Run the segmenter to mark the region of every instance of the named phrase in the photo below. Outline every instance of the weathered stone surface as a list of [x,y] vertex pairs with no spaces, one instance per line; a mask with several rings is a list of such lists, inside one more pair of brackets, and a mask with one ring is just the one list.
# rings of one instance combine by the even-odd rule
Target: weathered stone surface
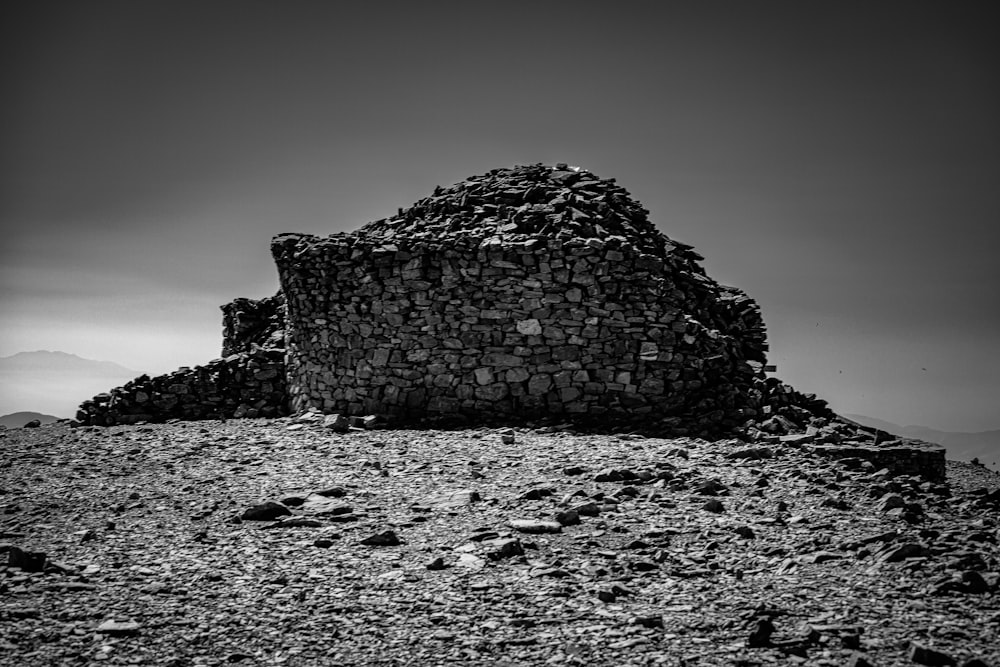
[[[278,235],[270,244],[282,287],[276,296],[259,300],[238,299],[224,306],[224,358],[154,378],[143,376],[81,404],[78,423],[104,426],[151,421],[276,417],[293,412],[315,416],[287,427],[289,431],[311,427],[331,412],[326,425],[336,431],[375,426],[438,422],[466,424],[547,421],[588,427],[637,430],[658,435],[734,436],[761,445],[732,452],[732,458],[765,458],[795,447],[938,480],[944,475],[943,451],[835,419],[824,402],[765,375],[767,343],[757,303],[739,290],[719,284],[706,275],[694,250],[661,234],[640,204],[615,182],[574,167],[532,165],[492,171],[436,191],[392,217],[372,222],[352,233],[320,237],[297,234]],[[917,507],[889,509],[911,522],[921,517]]]
[[279,292],[274,296],[258,300],[243,298],[238,298],[220,307],[223,312],[223,336],[222,357],[234,354],[252,352],[255,346],[265,348],[284,348],[284,343],[285,299],[283,293]]
[[715,431],[734,427],[759,414],[771,392],[764,384],[765,334],[757,306],[746,294],[708,279],[690,247],[663,236],[624,188],[584,170],[533,165],[493,171],[441,189],[391,218],[372,222],[354,233],[326,237],[289,234],[276,237],[271,245],[286,300],[287,373],[291,409],[351,414],[376,413],[399,423],[442,419],[522,419],[560,414],[575,420],[644,422],[679,431]]
[[145,422],[162,422],[172,419],[191,420],[266,417],[275,417],[287,414],[284,356],[283,349],[259,349],[238,353],[192,368],[182,368],[169,374],[152,377],[143,374],[122,386],[83,402],[75,417],[80,424],[104,426]]

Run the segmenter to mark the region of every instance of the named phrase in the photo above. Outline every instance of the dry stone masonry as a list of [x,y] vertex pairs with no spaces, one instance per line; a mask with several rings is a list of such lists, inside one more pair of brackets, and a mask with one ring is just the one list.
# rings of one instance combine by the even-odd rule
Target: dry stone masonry
[[223,356],[241,353],[250,352],[256,347],[271,349],[284,349],[284,308],[285,301],[283,292],[278,292],[276,295],[259,300],[240,298],[222,306],[223,316]]
[[442,190],[389,218],[371,223],[356,232],[325,237],[291,234],[276,237],[271,246],[287,303],[286,342],[291,409],[382,414],[401,423],[447,418],[512,420],[564,414],[576,421],[633,422],[683,432],[725,431],[761,414],[766,338],[757,304],[740,290],[720,285],[704,274],[691,247],[671,240],[656,229],[641,206],[621,187],[580,168],[532,166],[491,171]]
[[833,414],[823,401],[765,376],[767,339],[757,303],[740,290],[717,283],[705,274],[693,249],[660,233],[625,189],[586,170],[559,164],[497,169],[442,189],[390,218],[374,221],[354,232],[322,236],[279,234],[271,243],[282,289],[274,296],[258,300],[241,298],[223,306],[223,359],[155,378],[144,376],[82,404],[76,419],[82,424],[103,425],[138,422],[327,413],[331,424],[371,423],[375,416],[391,424],[561,423],[642,431],[663,436],[738,436],[750,442],[806,447],[822,455],[863,459],[899,472],[943,476],[943,449],[869,434]]
[[282,349],[267,350],[259,348],[251,352],[235,354],[192,368],[182,368],[170,374],[152,377],[142,375],[126,384],[84,402],[78,410],[77,421],[83,424],[105,426],[143,422],[163,422],[172,419],[190,420],[253,417],[275,417],[287,414],[286,385]]

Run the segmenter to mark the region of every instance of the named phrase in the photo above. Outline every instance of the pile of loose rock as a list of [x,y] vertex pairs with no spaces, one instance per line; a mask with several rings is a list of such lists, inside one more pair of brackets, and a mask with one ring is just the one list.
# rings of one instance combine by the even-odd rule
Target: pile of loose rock
[[169,374],[152,377],[143,375],[106,393],[100,394],[82,404],[75,418],[80,424],[105,426],[143,422],[162,422],[172,419],[191,420],[250,417],[274,417],[287,414],[284,350],[258,348],[250,352],[235,354],[192,368],[182,368]]
[[70,429],[63,425],[0,431],[0,652],[2,664],[279,665],[616,665],[815,665],[819,666],[1000,665],[1000,478],[978,465],[948,463],[945,477],[911,476],[863,459],[820,456],[813,448],[840,436],[842,445],[862,447],[870,438],[847,423],[813,423],[810,435],[755,434],[756,442],[587,434],[567,428],[371,431],[353,419],[345,427],[315,412],[296,417]]

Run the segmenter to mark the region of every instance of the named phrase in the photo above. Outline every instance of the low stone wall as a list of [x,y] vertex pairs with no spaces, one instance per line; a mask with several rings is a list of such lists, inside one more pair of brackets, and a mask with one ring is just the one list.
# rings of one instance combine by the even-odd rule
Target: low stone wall
[[271,243],[287,305],[286,337],[290,403],[293,410],[385,415],[397,423],[461,417],[473,420],[511,420],[559,416],[574,420],[629,421],[686,433],[721,432],[759,416],[766,345],[763,324],[756,303],[737,289],[722,286],[704,275],[684,247],[655,257],[622,240],[528,238],[516,243],[466,237],[438,244],[428,240],[385,242],[360,235],[281,235]]
[[288,414],[284,359],[284,351],[258,349],[251,352],[235,354],[192,368],[182,368],[169,374],[152,377],[144,375],[85,402],[80,407],[76,419],[80,424],[105,426],[119,424],[133,424],[141,421],[162,422],[171,419],[191,420],[251,417],[276,417]]
[[807,445],[806,448],[813,453],[837,459],[856,458],[870,462],[877,468],[885,468],[897,475],[912,475],[935,481],[945,481],[946,469],[945,449],[940,446],[920,441],[910,440],[896,440],[888,443],[876,444],[848,443]]

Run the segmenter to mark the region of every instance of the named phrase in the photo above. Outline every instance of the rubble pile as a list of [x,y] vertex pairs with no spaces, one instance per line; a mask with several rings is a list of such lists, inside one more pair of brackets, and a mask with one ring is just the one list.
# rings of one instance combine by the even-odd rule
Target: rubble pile
[[648,219],[647,212],[613,181],[562,164],[498,169],[435,192],[394,217],[373,222],[354,233],[325,237],[289,233],[275,238],[271,246],[287,301],[286,342],[289,397],[293,411],[311,409],[355,415],[377,413],[397,423],[447,420],[486,421],[558,416],[578,422],[633,423],[670,433],[717,434],[764,415],[766,335],[757,304],[740,290],[718,284],[706,275],[691,247],[666,238]]
[[168,374],[153,377],[142,375],[125,384],[84,402],[77,412],[76,421],[83,425],[107,426],[143,422],[162,422],[173,419],[187,420],[268,417],[287,415],[286,387],[282,349],[258,349],[251,352],[235,354],[192,368],[182,368]]

